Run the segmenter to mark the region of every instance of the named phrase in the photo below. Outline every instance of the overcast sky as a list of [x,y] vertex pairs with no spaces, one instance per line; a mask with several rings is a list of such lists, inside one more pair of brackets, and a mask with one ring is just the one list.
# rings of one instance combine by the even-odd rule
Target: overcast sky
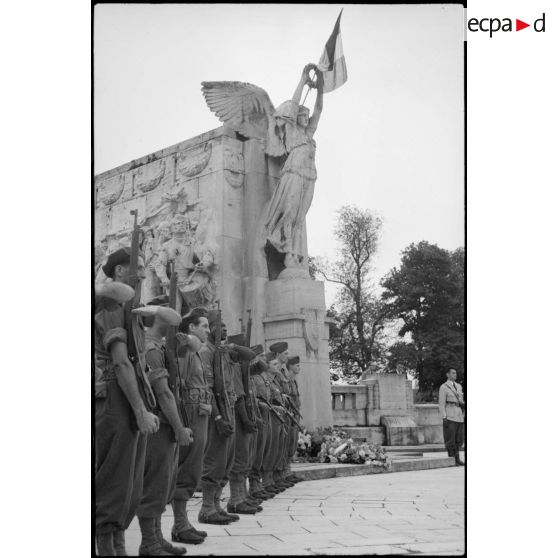
[[[312,206],[307,216],[309,254],[316,256],[335,256],[333,231],[336,210],[346,203],[375,210],[385,220],[374,271],[377,281],[400,261],[400,252],[411,243],[426,240],[452,250],[464,244],[464,103],[463,16],[461,6],[451,5],[346,5],[342,16],[341,31],[349,80],[340,88],[324,96],[324,108],[316,136],[318,177]],[[220,126],[220,122],[207,107],[199,89],[201,80],[234,80],[251,82],[267,90],[275,106],[291,97],[304,65],[319,59],[342,5],[96,5],[94,34],[95,108],[95,173],[99,173]],[[313,108],[313,91],[305,103]],[[328,287],[328,304],[335,291]]]

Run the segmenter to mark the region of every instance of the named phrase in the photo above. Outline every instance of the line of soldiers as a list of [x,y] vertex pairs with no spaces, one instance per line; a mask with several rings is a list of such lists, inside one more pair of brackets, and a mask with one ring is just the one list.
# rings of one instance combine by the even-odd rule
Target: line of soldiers
[[[290,461],[296,450],[300,425],[300,402],[296,378],[300,365],[298,357],[289,358],[287,342],[274,343],[266,354],[260,344],[249,348],[245,334],[229,336],[219,310],[194,309],[183,317],[169,306],[169,297],[159,297],[142,306],[138,304],[138,284],[144,275],[142,257],[134,258],[133,249],[121,248],[109,256],[102,270],[112,281],[95,286],[95,513],[97,554],[101,556],[126,556],[124,532],[137,515],[142,537],[138,555],[160,556],[185,554],[186,548],[172,544],[164,538],[161,528],[161,517],[167,505],[172,504],[174,522],[171,533],[171,541],[186,544],[203,544],[207,533],[194,527],[188,517],[188,502],[201,486],[203,500],[198,516],[198,523],[225,525],[239,520],[241,514],[254,514],[262,510],[261,503],[302,480],[291,472]],[[221,508],[222,490],[230,482],[230,498],[225,509]]]

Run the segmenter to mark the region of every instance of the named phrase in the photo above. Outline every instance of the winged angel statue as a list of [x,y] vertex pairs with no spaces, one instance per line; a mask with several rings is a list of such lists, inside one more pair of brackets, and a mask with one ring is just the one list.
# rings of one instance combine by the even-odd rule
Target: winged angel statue
[[[210,109],[217,115],[222,122],[244,136],[261,140],[264,151],[268,156],[284,158],[278,184],[267,207],[264,221],[268,240],[278,251],[295,257],[301,262],[304,255],[302,234],[306,215],[312,201],[316,179],[315,154],[316,145],[313,137],[317,128],[323,105],[323,75],[315,64],[306,64],[299,82],[291,100],[284,102],[275,109],[267,93],[261,88],[248,83],[222,81],[218,82],[202,82],[202,92]],[[304,85],[318,89],[313,114],[300,102]],[[316,81],[312,80],[309,73],[313,69],[316,74]]]

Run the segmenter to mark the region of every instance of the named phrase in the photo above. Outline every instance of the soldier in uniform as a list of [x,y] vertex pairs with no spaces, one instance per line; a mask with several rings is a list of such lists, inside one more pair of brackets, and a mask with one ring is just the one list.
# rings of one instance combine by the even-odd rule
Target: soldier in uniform
[[[201,544],[207,535],[205,531],[196,529],[189,521],[187,513],[187,503],[192,497],[201,479],[204,451],[207,439],[208,419],[211,409],[211,396],[199,351],[190,349],[186,351],[183,355],[179,354],[179,376],[178,380],[182,385],[184,397],[181,402],[188,418],[189,428],[193,431],[194,442],[188,446],[180,446],[179,451],[177,480],[172,503],[174,519],[171,535],[173,541],[188,544]],[[183,318],[179,328],[179,332],[196,337],[202,345],[206,340],[209,333],[209,326],[206,309],[196,308]]]
[[257,499],[266,500],[275,496],[276,492],[269,492],[265,491],[262,481],[264,456],[268,455],[271,446],[272,438],[272,429],[269,406],[271,401],[271,391],[269,387],[269,383],[261,374],[268,369],[268,365],[263,354],[263,348],[260,344],[251,348],[257,356],[250,364],[250,380],[251,388],[257,402],[259,417],[261,421],[257,434],[254,436],[253,445],[251,452],[251,466],[249,472],[249,490],[251,495]]
[[[95,513],[97,553],[101,556],[112,556],[125,554],[124,532],[128,518],[135,513],[135,508],[141,496],[143,480],[143,465],[146,435],[157,431],[159,424],[158,417],[148,411],[141,397],[135,370],[128,356],[126,321],[124,307],[120,305],[113,309],[96,304],[94,320],[95,344],[95,367],[99,374],[95,387]],[[104,274],[115,282],[130,285],[130,248],[122,248],[110,254],[103,268]],[[143,260],[138,262],[138,275],[143,275]]]
[[[288,357],[287,368],[287,378],[290,388],[289,398],[293,406],[299,411],[300,407],[300,396],[298,388],[297,377],[300,372],[300,356]],[[302,481],[303,479],[295,474],[292,473],[290,465],[292,459],[296,454],[298,443],[298,427],[293,423],[289,433],[288,452],[287,473],[286,480],[296,483]]]
[[[292,487],[294,484],[286,479],[289,458],[288,451],[288,444],[292,429],[295,425],[286,413],[284,417],[285,423],[284,432],[279,449],[279,455],[273,473],[274,481],[274,485],[284,488]],[[275,354],[278,365],[277,369],[275,373],[274,381],[281,393],[281,406],[287,406],[287,399],[290,394],[290,385],[287,379],[288,345],[286,342],[278,342],[270,346],[270,351]]]
[[[254,355],[249,349],[232,343],[225,346],[220,346],[221,371],[223,386],[223,400],[218,401],[219,395],[216,391],[214,372],[214,361],[217,349],[215,345],[215,337],[218,327],[219,313],[213,309],[209,314],[209,321],[210,333],[207,341],[200,351],[200,354],[209,385],[214,392],[212,408],[208,431],[208,439],[204,457],[201,485],[203,497],[202,505],[197,519],[202,523],[215,524],[228,524],[239,519],[238,515],[228,513],[221,508],[220,501],[222,490],[228,481],[231,468],[234,462],[235,422],[236,424],[235,411],[236,394],[234,390],[234,362],[231,354],[235,354],[235,359],[250,361]],[[227,338],[226,324],[221,323],[221,342]]]
[[270,394],[269,404],[271,428],[271,442],[264,456],[262,466],[262,471],[263,487],[266,492],[275,493],[282,492],[288,487],[277,481],[274,475],[282,456],[281,452],[284,445],[286,433],[286,422],[284,414],[284,409],[282,405],[282,396],[281,391],[274,379],[279,372],[279,363],[274,352],[270,352],[266,354],[266,359],[269,369],[262,373],[263,378],[269,388]]
[[459,451],[463,443],[464,437],[464,405],[463,393],[461,385],[456,382],[457,374],[456,369],[449,369],[446,374],[447,378],[446,382],[440,386],[439,393],[439,408],[443,421],[443,432],[444,440],[448,453],[448,457],[454,457],[456,465],[463,467],[464,463],[460,458]]
[[[137,513],[142,536],[139,554],[153,556],[176,554],[184,554],[187,550],[172,545],[164,539],[161,530],[161,517],[167,505],[171,500],[175,488],[178,462],[178,446],[188,446],[192,441],[192,431],[184,426],[181,421],[174,396],[168,385],[169,372],[166,367],[166,357],[163,338],[167,331],[167,325],[156,315],[153,319],[144,318],[144,325],[148,325],[145,336],[146,344],[146,363],[148,367],[147,375],[157,400],[157,414],[159,418],[160,427],[157,433],[148,436],[143,481],[143,495]],[[168,305],[168,296],[163,296],[150,301],[148,305]],[[185,344],[192,346],[198,338],[190,339],[185,335]]]
[[[246,514],[253,514],[264,509],[260,506],[261,500],[254,498],[246,493],[246,480],[250,464],[250,448],[252,440],[257,430],[256,423],[249,415],[248,405],[251,409],[251,393],[246,393],[242,375],[244,366],[248,374],[250,363],[246,362],[242,364],[234,362],[234,390],[237,397],[235,405],[235,444],[234,459],[230,474],[230,490],[231,496],[227,506],[227,511],[231,513]],[[228,337],[228,342],[243,346],[247,343],[244,334]],[[236,356],[232,355],[234,361]]]

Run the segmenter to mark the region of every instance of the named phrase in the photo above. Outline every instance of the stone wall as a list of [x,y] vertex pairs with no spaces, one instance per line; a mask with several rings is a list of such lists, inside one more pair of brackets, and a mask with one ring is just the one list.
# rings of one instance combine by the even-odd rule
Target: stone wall
[[384,435],[377,434],[378,439],[383,438],[388,445],[443,443],[442,420],[436,404],[414,404],[411,384],[404,376],[387,374],[372,374],[361,385],[334,385],[331,389],[333,424],[339,427],[384,427]]

